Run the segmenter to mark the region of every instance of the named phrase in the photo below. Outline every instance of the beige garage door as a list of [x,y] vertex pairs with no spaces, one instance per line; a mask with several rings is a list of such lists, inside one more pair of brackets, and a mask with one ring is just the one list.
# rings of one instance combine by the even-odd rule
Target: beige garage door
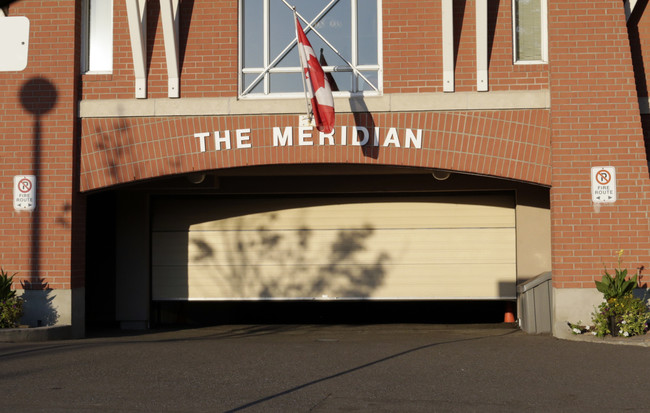
[[152,228],[152,283],[154,300],[307,299],[361,298],[384,299],[486,299],[515,297],[516,264],[515,243],[515,217],[512,197],[501,195],[445,196],[302,198],[268,199],[165,199],[154,202]]

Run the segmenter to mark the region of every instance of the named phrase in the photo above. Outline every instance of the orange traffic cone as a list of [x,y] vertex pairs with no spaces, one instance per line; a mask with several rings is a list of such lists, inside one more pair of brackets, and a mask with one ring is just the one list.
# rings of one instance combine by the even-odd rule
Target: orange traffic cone
[[506,304],[506,308],[504,316],[504,323],[515,323],[514,310],[514,306],[512,302],[507,302]]

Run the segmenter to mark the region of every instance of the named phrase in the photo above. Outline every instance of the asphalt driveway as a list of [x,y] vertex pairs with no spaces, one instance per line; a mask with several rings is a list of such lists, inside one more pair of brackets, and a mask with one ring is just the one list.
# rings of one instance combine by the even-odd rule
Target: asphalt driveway
[[259,325],[221,326],[179,330],[155,330],[138,333],[109,332],[88,339],[37,343],[0,343],[0,385],[4,392],[0,411],[33,412],[94,412],[98,411],[147,412],[210,412],[231,411],[254,412],[305,412],[360,411],[364,412],[499,411],[647,411],[650,407],[650,394],[647,390],[647,374],[650,363],[650,348],[558,340],[549,336],[533,336],[503,325],[453,325],[395,324],[391,325]]

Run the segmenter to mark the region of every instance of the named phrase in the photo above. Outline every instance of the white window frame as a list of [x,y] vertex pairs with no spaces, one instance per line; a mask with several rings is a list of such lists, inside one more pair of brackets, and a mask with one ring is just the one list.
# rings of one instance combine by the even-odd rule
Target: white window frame
[[[268,36],[269,30],[268,26],[270,9],[269,5],[270,0],[264,0],[263,18],[264,22],[264,56],[263,60],[264,68],[243,68],[244,47],[243,42],[243,0],[239,0],[238,29],[239,33],[238,46],[238,95],[240,99],[257,99],[294,98],[305,94],[301,92],[270,92],[270,73],[301,73],[301,68],[298,60],[295,67],[271,67],[272,63],[278,61],[289,52],[292,46],[288,46],[277,56],[269,56],[270,47]],[[351,4],[352,39],[351,50],[351,67],[335,66],[323,66],[324,73],[349,71],[350,72],[362,72],[366,70],[377,70],[377,81],[376,90],[351,92],[347,91],[334,91],[333,95],[337,97],[362,96],[374,96],[383,94],[383,69],[382,0],[376,0],[377,6],[377,65],[358,65],[356,25],[357,19],[357,6],[358,0],[350,0]],[[264,77],[262,78],[264,93],[245,93],[260,82],[254,82],[244,90],[244,74],[253,74],[258,73]],[[313,32],[327,43],[326,39],[321,36],[300,17],[301,24],[306,34]],[[354,86],[358,91],[359,76],[364,77],[360,74],[354,78]],[[332,0],[325,9],[328,10],[336,4],[339,0]],[[324,13],[320,12],[317,16],[316,20]],[[280,0],[287,4],[286,0]],[[288,14],[291,9],[287,9]]]
[[547,0],[540,0],[540,12],[541,42],[540,46],[541,48],[541,60],[517,60],[517,24],[515,12],[516,10],[516,2],[519,0],[512,0],[511,5],[512,27],[513,63],[517,65],[546,64],[548,63],[548,13]]
[[[89,74],[112,74],[113,70],[113,0],[84,0],[82,3],[82,38],[81,67],[82,73]],[[104,37],[104,43],[108,45],[108,50],[102,50],[101,53],[105,55],[107,53],[110,55],[109,60],[111,65],[101,68],[92,69],[93,64],[90,60],[91,56],[90,49],[93,45],[90,38],[91,12],[90,1],[100,1],[104,3],[110,3],[110,12],[108,27],[111,29],[106,33],[102,33],[102,37]]]

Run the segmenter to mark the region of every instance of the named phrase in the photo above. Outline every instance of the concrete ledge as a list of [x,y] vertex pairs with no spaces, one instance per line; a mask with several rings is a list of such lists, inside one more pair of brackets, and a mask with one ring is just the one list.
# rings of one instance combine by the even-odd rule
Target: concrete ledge
[[0,342],[37,342],[57,340],[64,340],[72,338],[72,325],[58,325],[56,326],[37,327],[29,328],[0,329]]
[[[299,114],[305,111],[305,97],[289,98],[262,98],[239,99],[235,97],[223,97],[225,98],[141,99],[82,100],[79,104],[79,117],[86,118],[121,117],[220,116],[279,114]],[[364,97],[334,97],[336,113],[368,112],[415,112],[419,111],[484,110],[548,109],[550,105],[550,92],[545,89],[532,91],[504,91],[482,92],[431,93],[390,94]]]

